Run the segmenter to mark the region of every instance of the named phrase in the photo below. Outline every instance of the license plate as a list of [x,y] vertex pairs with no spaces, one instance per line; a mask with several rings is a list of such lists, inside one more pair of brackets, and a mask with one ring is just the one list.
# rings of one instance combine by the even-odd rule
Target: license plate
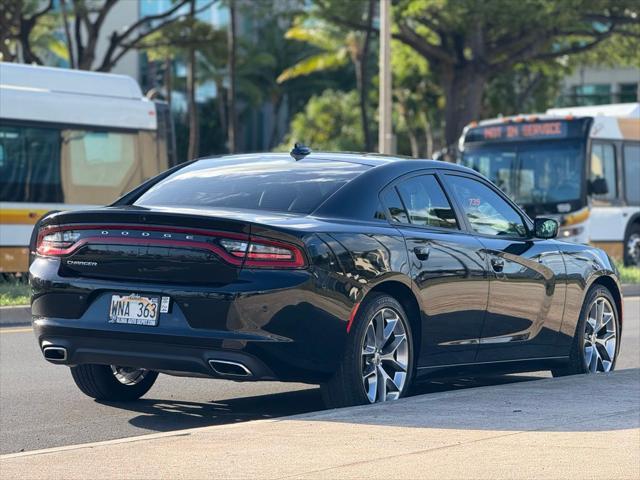
[[159,305],[159,298],[155,297],[146,297],[133,294],[124,296],[116,295],[112,295],[109,316],[109,323],[131,324],[135,325],[154,326],[158,325]]

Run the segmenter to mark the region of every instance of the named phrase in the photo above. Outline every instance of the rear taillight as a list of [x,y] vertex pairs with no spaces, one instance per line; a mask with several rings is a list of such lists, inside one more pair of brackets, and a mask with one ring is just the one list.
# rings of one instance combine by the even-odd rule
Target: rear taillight
[[81,232],[72,230],[61,231],[53,231],[41,230],[38,237],[37,246],[36,250],[38,254],[48,256],[57,256],[65,254],[72,250],[73,245],[81,238]]
[[208,250],[216,254],[229,263],[250,268],[301,268],[305,266],[304,254],[297,246],[277,241],[241,234],[222,232],[213,232],[197,229],[184,229],[171,227],[128,225],[75,225],[58,227],[44,227],[39,231],[36,252],[42,256],[62,256],[71,254],[85,244],[163,245],[181,248],[195,248]]
[[249,242],[240,240],[230,239],[221,239],[220,243],[227,252],[235,257],[245,260],[243,264],[246,267],[299,268],[304,266],[304,258],[300,250],[296,247],[291,245],[278,242],[261,239],[256,239],[254,236]]

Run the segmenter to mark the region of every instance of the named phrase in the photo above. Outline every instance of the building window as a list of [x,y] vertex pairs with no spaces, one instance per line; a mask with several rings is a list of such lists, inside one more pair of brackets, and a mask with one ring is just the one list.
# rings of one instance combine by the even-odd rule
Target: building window
[[585,84],[583,85],[577,85],[572,87],[572,95],[575,100],[574,105],[598,105],[611,103],[611,84]]
[[638,100],[638,83],[628,83],[624,84],[620,84],[619,87],[619,95],[618,95],[620,103],[624,103],[637,102]]

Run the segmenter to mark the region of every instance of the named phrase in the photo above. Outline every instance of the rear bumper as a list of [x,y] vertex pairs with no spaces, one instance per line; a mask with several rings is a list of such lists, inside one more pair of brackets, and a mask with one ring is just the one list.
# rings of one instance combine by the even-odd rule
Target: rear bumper
[[[237,380],[277,380],[277,376],[264,362],[252,355],[242,351],[235,351],[209,346],[199,338],[174,338],[171,343],[155,338],[150,341],[145,335],[115,334],[111,332],[107,335],[102,331],[66,326],[64,321],[42,318],[34,319],[34,331],[41,349],[53,347],[63,348],[65,352],[64,359],[58,360],[46,359],[52,363],[72,366],[80,364],[115,364],[122,366],[144,368],[173,374],[225,378]],[[223,364],[243,366],[246,370],[242,375],[240,369],[219,369],[212,361]]]
[[[48,359],[54,363],[72,365],[93,363],[137,367],[187,375],[231,378],[237,380],[273,380],[318,383],[331,375],[338,366],[346,337],[346,325],[351,307],[347,298],[335,293],[331,296],[317,284],[316,275],[306,271],[286,272],[254,271],[243,272],[238,281],[221,286],[189,285],[145,282],[117,282],[100,279],[62,277],[58,275],[56,263],[42,259],[32,265],[30,279],[33,291],[32,310],[34,328],[40,349],[49,346],[65,348],[65,360]],[[157,297],[168,296],[171,300],[169,313],[160,313],[157,327],[108,323],[111,295],[132,293]],[[223,375],[211,366],[210,360],[238,363],[250,371],[250,375]]]

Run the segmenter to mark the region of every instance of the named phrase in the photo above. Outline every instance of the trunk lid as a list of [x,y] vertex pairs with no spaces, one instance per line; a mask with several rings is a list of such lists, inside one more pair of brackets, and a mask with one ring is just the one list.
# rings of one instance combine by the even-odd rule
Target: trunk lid
[[[183,283],[195,283],[221,285],[236,281],[244,260],[226,251],[221,240],[241,242],[249,242],[252,226],[248,221],[178,211],[107,207],[102,209],[59,213],[49,218],[40,226],[46,234],[60,232],[61,248],[56,252],[61,258],[60,275],[65,276],[75,276],[132,281]],[[70,242],[64,243],[64,234]]]

